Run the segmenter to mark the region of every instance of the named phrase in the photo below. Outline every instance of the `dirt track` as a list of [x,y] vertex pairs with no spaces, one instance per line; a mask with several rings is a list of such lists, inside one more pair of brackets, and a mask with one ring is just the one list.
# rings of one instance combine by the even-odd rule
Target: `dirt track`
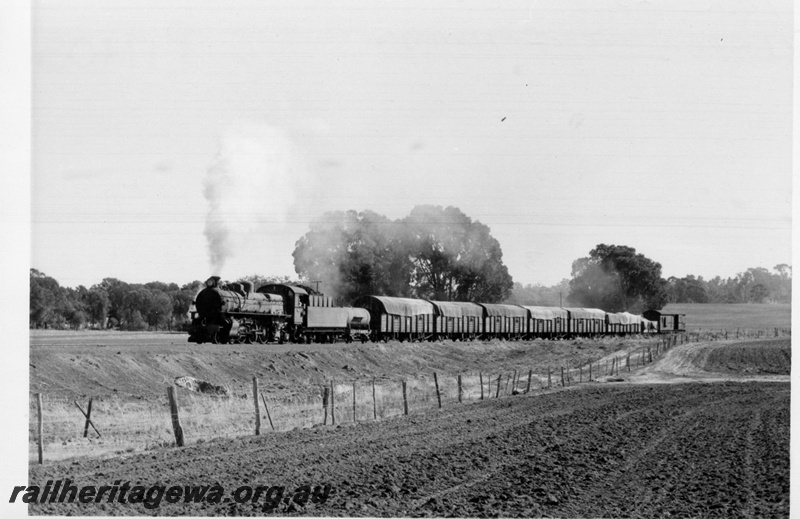
[[[735,516],[746,517],[789,516],[789,383],[719,383],[645,386],[621,385],[592,385],[540,395],[518,396],[431,411],[407,417],[334,429],[321,427],[279,434],[213,442],[181,449],[170,449],[124,458],[78,461],[31,467],[30,483],[43,485],[46,479],[70,478],[78,485],[111,485],[116,479],[146,485],[221,484],[228,495],[239,485],[284,485],[290,491],[304,484],[330,484],[333,489],[327,501],[301,508],[283,503],[274,513],[282,515],[415,516],[633,516],[642,517]],[[262,503],[162,504],[159,509],[147,510],[140,504],[34,505],[31,514],[263,515]]]

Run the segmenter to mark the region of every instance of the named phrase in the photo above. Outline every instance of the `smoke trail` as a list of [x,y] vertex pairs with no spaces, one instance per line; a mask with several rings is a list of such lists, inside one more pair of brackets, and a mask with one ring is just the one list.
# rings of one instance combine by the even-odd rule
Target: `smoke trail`
[[204,232],[207,240],[210,267],[213,273],[220,275],[227,261],[239,251],[244,236],[255,231],[260,223],[284,223],[288,212],[295,200],[292,175],[293,148],[290,140],[282,130],[263,123],[243,122],[231,127],[220,140],[220,149],[203,182],[203,194],[209,204]]

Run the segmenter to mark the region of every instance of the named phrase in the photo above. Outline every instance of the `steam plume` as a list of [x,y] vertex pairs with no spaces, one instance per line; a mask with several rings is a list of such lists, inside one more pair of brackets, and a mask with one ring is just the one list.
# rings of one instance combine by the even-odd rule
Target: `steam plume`
[[263,123],[237,123],[225,133],[220,142],[220,149],[203,182],[203,194],[209,204],[204,232],[207,240],[210,267],[213,273],[220,275],[227,261],[237,253],[241,245],[243,236],[254,232],[260,223],[283,223],[290,207],[295,200],[292,178],[292,148],[291,141],[282,130]]

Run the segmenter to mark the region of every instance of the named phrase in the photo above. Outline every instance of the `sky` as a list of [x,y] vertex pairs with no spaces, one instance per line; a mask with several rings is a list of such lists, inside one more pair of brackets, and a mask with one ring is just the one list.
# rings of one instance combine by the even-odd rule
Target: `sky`
[[291,252],[312,221],[328,210],[369,209],[394,219],[406,216],[416,204],[452,205],[490,227],[514,281],[550,285],[570,276],[572,262],[601,243],[627,245],[663,265],[663,276],[732,276],[749,268],[791,263],[793,14],[791,1],[599,1],[449,2],[77,1],[33,1],[32,26],[30,263],[65,286],[92,285],[109,276],[133,283],[160,281],[182,284],[216,274],[231,279],[251,274],[295,276]]

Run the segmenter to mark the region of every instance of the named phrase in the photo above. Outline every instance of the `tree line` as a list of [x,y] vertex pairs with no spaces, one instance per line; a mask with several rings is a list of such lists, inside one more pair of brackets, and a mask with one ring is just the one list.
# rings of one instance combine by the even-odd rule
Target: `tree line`
[[[663,285],[666,304],[678,303],[721,304],[753,303],[758,304],[780,303],[791,304],[792,268],[785,264],[779,264],[770,271],[762,267],[752,268],[728,278],[717,276],[707,280],[700,276],[689,275],[679,278],[672,276],[665,279]],[[566,278],[553,285],[515,283],[506,302],[513,304],[541,306],[562,306],[566,301],[570,304],[583,302],[570,300],[570,279]]]
[[88,288],[81,285],[76,288],[61,287],[55,279],[35,269],[30,269],[30,328],[78,329],[83,328],[114,328],[131,331],[156,330],[181,330],[188,322],[189,307],[197,291],[204,285],[200,280],[181,286],[174,283],[153,282],[142,284],[132,284],[113,278],[105,278],[99,283]]
[[[662,278],[661,264],[627,246],[600,244],[572,264],[572,277],[552,286],[515,284],[502,260],[502,249],[487,226],[470,218],[456,207],[416,206],[407,217],[393,220],[372,211],[330,211],[311,223],[309,231],[297,241],[293,256],[299,281],[285,277],[245,276],[235,281],[251,281],[256,288],[269,283],[301,282],[337,299],[337,304],[348,305],[362,295],[379,295],[433,300],[599,308],[607,311],[640,313],[648,309],[660,309],[668,303],[791,303],[791,266],[780,263],[771,271],[755,267],[726,280],[718,276],[710,280],[693,276]],[[123,330],[181,330],[189,324],[188,310],[195,295],[204,285],[200,280],[183,285],[159,282],[132,284],[110,277],[90,287],[64,288],[54,279],[33,268],[30,272],[30,327],[35,328],[115,328]]]

